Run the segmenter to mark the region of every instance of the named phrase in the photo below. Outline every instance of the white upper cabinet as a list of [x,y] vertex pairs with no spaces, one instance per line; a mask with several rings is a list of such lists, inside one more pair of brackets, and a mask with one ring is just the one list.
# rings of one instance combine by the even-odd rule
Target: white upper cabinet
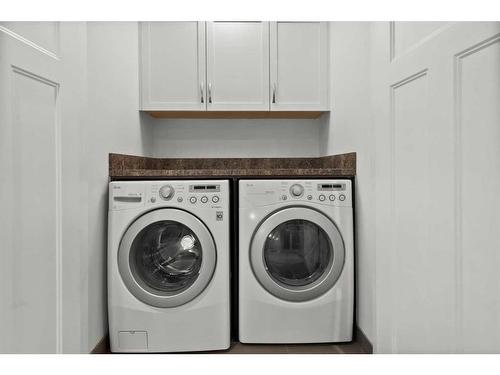
[[243,110],[269,110],[269,22],[207,22],[207,80],[208,110],[228,110],[232,111]]
[[328,22],[270,22],[270,86],[271,110],[324,111],[329,111],[328,86],[329,82],[328,75]]
[[206,110],[205,44],[205,22],[142,22],[140,26],[140,40],[141,46],[140,50],[141,66],[141,110]]
[[330,110],[328,92],[329,81],[328,74],[329,53],[328,32],[328,22],[256,22],[140,22],[141,98],[141,110],[150,111],[180,112],[176,115],[183,115],[184,111],[281,111],[285,113],[291,111],[309,111],[314,112]]

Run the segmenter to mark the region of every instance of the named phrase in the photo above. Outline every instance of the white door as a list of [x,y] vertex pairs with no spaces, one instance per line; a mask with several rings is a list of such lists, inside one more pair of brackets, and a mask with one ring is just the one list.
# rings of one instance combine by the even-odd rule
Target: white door
[[244,110],[269,110],[269,22],[207,22],[207,80],[208,110],[225,110],[229,111]]
[[205,22],[141,22],[140,26],[141,92],[141,110],[206,110],[205,53]]
[[500,237],[497,232],[500,227],[500,36],[500,23],[433,23],[396,22],[392,23],[377,23],[373,28],[373,88],[372,95],[376,136],[376,150],[377,312],[376,352],[500,352]]
[[271,110],[295,110],[304,111],[311,110],[316,111],[329,110],[328,99],[328,22],[270,22],[270,88]]
[[80,254],[86,249],[82,244],[82,227],[85,223],[80,200],[82,186],[80,178],[80,117],[84,109],[85,81],[84,51],[86,43],[85,23],[31,22],[0,22],[0,206],[2,210],[0,221],[0,352],[31,353],[80,352],[84,338],[81,313],[85,309],[81,280],[85,256]]

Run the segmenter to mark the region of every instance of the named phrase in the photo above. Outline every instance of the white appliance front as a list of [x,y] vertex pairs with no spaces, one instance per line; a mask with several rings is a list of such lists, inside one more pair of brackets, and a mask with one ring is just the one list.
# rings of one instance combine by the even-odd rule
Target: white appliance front
[[215,350],[227,349],[230,345],[229,268],[229,181],[202,181],[125,181],[111,182],[109,196],[108,283],[108,305],[111,352],[173,352]]
[[242,343],[300,343],[343,342],[352,341],[354,289],[352,190],[350,180],[240,180],[239,185],[239,338]]

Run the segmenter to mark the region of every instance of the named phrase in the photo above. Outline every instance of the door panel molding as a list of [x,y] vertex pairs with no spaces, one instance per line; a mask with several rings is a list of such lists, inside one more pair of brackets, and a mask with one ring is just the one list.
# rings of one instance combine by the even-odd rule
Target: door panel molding
[[456,301],[457,329],[456,333],[458,346],[457,351],[462,353],[467,352],[465,349],[465,344],[469,338],[464,334],[464,252],[463,233],[465,229],[464,222],[464,211],[463,204],[464,200],[463,187],[464,157],[463,153],[464,149],[463,124],[463,88],[464,72],[463,65],[466,59],[500,42],[500,33],[498,33],[457,53],[454,57],[454,70],[453,75],[454,97],[454,145],[455,173],[455,247],[456,256],[455,263],[455,287]]
[[[444,31],[449,27],[452,26],[452,23],[448,22],[438,27],[431,30],[420,37],[414,42],[407,46],[401,51],[397,52],[397,40],[398,34],[396,30],[396,21],[392,21],[389,23],[390,29],[389,41],[390,47],[390,61],[396,60],[398,58],[424,45],[432,39]],[[430,23],[427,21],[419,22],[409,21],[415,23],[421,23],[419,24]]]
[[[390,181],[390,213],[392,228],[398,228],[399,221],[396,214],[398,207],[396,198],[399,194],[397,180],[398,174],[396,170],[397,128],[402,125],[397,123],[396,117],[397,107],[397,92],[403,88],[411,91],[413,84],[422,79],[426,79],[428,74],[428,69],[426,68],[411,75],[395,83],[390,86],[390,117],[391,135],[390,158],[391,162]],[[396,231],[393,231],[391,241],[391,262],[392,268],[397,275],[401,268],[398,250],[401,244],[399,244]],[[397,314],[391,323],[391,329],[392,345],[395,351],[398,351],[400,330],[401,326],[398,318],[401,316]],[[401,285],[393,280],[392,285],[392,302],[391,300],[392,311],[397,312],[405,302],[400,300],[397,288]],[[401,279],[396,276],[396,280]],[[425,89],[428,90],[428,84]],[[418,178],[424,178],[423,175]],[[412,169],[411,173],[415,173]]]
[[38,42],[38,43],[4,26],[0,22],[0,30],[11,37],[25,44],[41,53],[46,55],[56,60],[59,60],[60,42],[60,22],[54,22],[55,34],[53,42],[54,46],[53,50],[50,50],[44,47]]
[[[39,74],[27,70],[11,64],[12,94],[12,113],[13,137],[19,137],[19,126],[23,125],[16,122],[25,115],[22,111],[17,100],[22,93],[17,85],[15,75],[34,81],[38,84],[49,86],[53,91],[53,101],[54,121],[53,125],[54,137],[54,182],[54,226],[54,230],[55,280],[55,326],[56,330],[55,335],[55,346],[54,350],[60,354],[62,351],[62,324],[63,320],[62,311],[63,302],[62,281],[62,202],[61,149],[60,111],[59,100],[59,94],[60,84]],[[21,157],[13,155],[13,161],[16,162]],[[14,170],[14,176],[19,175],[20,171]],[[20,139],[14,139],[15,143],[23,141]],[[24,153],[28,150],[20,150]]]

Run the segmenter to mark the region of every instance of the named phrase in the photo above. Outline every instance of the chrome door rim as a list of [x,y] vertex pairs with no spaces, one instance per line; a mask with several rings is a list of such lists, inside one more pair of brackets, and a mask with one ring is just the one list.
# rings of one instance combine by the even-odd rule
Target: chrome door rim
[[[345,258],[345,246],[340,232],[334,222],[322,213],[312,208],[303,206],[291,206],[275,211],[265,218],[259,225],[255,231],[250,244],[250,262],[254,275],[259,282],[268,292],[277,297],[284,300],[299,302],[300,301],[307,301],[318,297],[325,293],[333,287],[339,278],[343,269]],[[264,245],[267,237],[270,232],[279,225],[289,220],[307,220],[317,225],[327,234],[330,241],[333,253],[328,266],[320,277],[310,284],[298,287],[292,287],[279,283],[269,274],[264,261]]]
[[[132,295],[141,301],[149,305],[157,307],[174,307],[182,305],[190,301],[199,295],[209,284],[215,270],[216,262],[216,246],[211,234],[207,227],[195,216],[185,211],[172,208],[163,208],[157,210],[151,211],[141,216],[134,221],[125,232],[120,243],[118,254],[118,266],[120,274],[125,285]],[[132,244],[137,235],[147,226],[159,221],[172,221],[180,223],[191,229],[197,235],[202,247],[202,262],[196,280],[187,288],[178,293],[169,294],[153,293],[142,286],[136,279],[131,269],[129,258]]]

